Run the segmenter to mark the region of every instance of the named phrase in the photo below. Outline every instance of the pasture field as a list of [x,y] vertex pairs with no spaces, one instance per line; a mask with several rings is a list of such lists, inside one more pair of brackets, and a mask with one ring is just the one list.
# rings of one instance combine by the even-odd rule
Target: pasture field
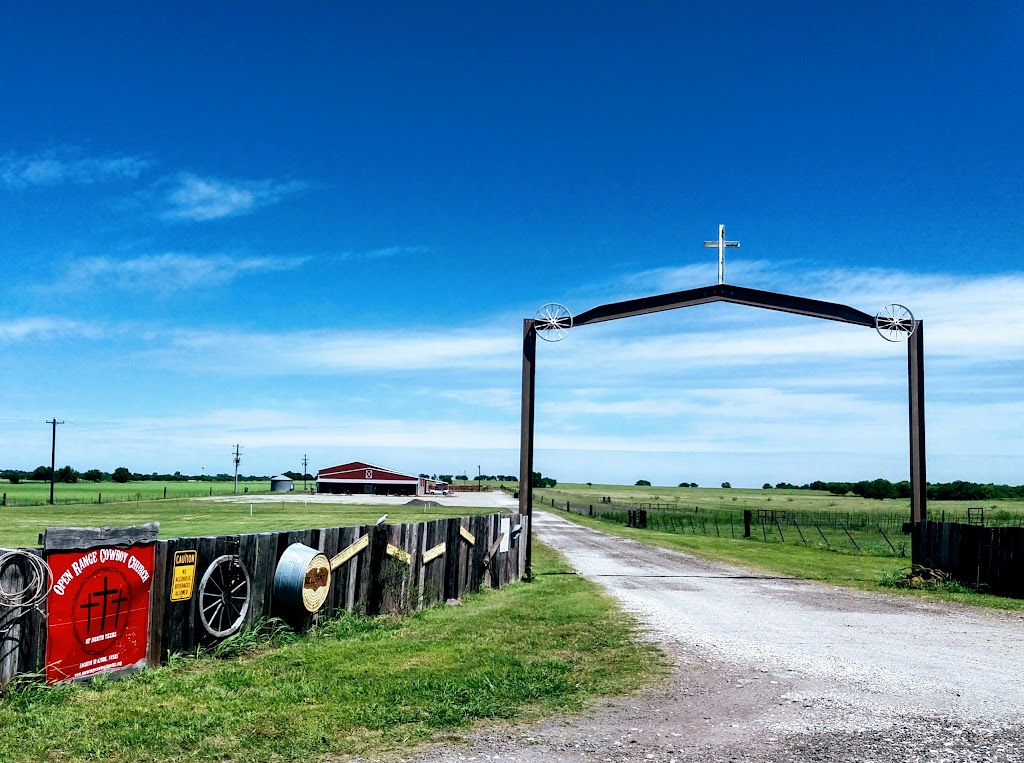
[[454,730],[485,721],[527,722],[546,715],[580,711],[593,697],[627,693],[663,679],[668,667],[656,644],[638,638],[637,625],[595,584],[571,573],[567,563],[541,543],[534,545],[536,582],[470,595],[457,607],[437,607],[405,617],[360,618],[346,615],[320,624],[308,635],[299,636],[278,627],[273,638],[239,634],[218,647],[223,658],[178,655],[169,665],[119,681],[97,679],[88,684],[12,686],[0,700],[0,760],[5,761],[202,761],[296,761],[388,758]]
[[254,502],[250,516],[250,505],[241,494],[238,501],[174,498],[113,503],[86,503],[48,506],[9,506],[0,509],[0,547],[31,547],[37,545],[38,536],[46,527],[67,526],[113,526],[160,522],[161,538],[244,533],[352,525],[371,524],[386,512],[391,523],[418,522],[450,517],[498,513],[498,508],[469,508],[462,506],[441,506],[419,507],[398,505],[374,506],[298,501]]
[[[123,483],[108,481],[96,483],[80,481],[76,483],[56,483],[54,490],[55,504],[97,503],[101,494],[103,503],[126,501],[144,501],[163,497],[166,488],[167,498],[193,498],[212,495],[229,495],[233,493],[234,482],[211,481],[207,482],[167,481],[143,481]],[[50,485],[48,481],[23,481],[15,485],[5,480],[0,480],[0,493],[7,493],[7,506],[48,505]],[[270,488],[269,481],[239,481],[238,493],[268,493]]]
[[[616,485],[559,483],[556,488],[535,489],[535,496],[584,504],[600,504],[602,497],[610,497],[613,502],[637,506],[643,504],[672,505],[707,508],[769,510],[812,513],[899,515],[909,519],[909,499],[867,499],[854,495],[836,496],[824,491],[784,489],[646,487]],[[966,521],[968,507],[984,507],[986,524],[1010,523],[1015,525],[1024,518],[1024,500],[991,500],[987,501],[929,501],[928,518],[938,520],[944,515],[948,521]]]

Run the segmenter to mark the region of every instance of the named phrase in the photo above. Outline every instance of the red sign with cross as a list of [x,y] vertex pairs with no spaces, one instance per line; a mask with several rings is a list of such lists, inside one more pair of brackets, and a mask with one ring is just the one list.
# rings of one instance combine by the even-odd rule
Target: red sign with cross
[[48,610],[46,680],[52,683],[145,664],[147,653],[151,582],[154,564],[154,546],[148,545],[126,548],[99,548],[86,551],[64,551],[50,553],[47,557],[54,583],[47,600]]

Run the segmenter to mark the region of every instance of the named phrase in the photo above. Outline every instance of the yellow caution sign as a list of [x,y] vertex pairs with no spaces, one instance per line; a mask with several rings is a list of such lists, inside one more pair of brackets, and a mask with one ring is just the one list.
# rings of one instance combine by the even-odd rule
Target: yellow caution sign
[[197,556],[197,550],[175,551],[173,562],[173,569],[170,598],[170,602],[179,602],[191,600],[193,594]]

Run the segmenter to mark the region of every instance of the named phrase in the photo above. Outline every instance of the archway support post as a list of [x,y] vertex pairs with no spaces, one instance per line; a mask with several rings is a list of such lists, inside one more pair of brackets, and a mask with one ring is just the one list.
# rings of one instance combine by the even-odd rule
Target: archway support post
[[923,322],[917,319],[914,331],[908,339],[908,391],[910,447],[911,516],[910,521],[912,529],[927,519],[927,497],[925,435],[925,388]]
[[525,570],[524,579],[532,581],[532,542],[533,532],[532,509],[533,487],[532,482],[534,450],[535,402],[536,349],[537,335],[535,321],[531,319],[524,319],[523,330],[522,386],[519,500],[519,512],[527,521]]

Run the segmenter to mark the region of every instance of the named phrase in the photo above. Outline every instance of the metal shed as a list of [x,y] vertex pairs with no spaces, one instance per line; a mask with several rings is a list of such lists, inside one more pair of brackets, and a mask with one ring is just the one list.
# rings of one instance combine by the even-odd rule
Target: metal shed
[[285,475],[271,477],[271,492],[289,492],[294,489],[293,480]]

